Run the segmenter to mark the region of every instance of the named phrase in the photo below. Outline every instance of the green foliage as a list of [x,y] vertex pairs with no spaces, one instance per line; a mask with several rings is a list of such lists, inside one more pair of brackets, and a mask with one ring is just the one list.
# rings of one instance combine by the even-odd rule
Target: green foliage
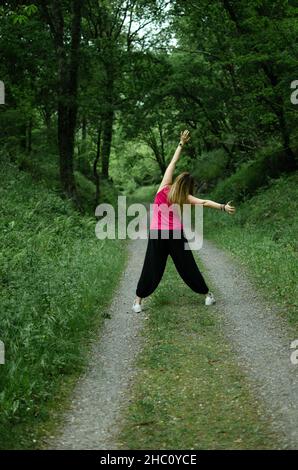
[[16,11],[11,11],[10,14],[12,21],[14,25],[27,23],[28,19],[38,11],[38,10],[37,6],[32,4],[32,5],[20,5]]
[[[294,157],[294,150],[297,143],[297,114],[290,100],[290,83],[295,79],[297,50],[295,39],[297,28],[294,8],[284,2],[247,2],[243,0],[234,3],[202,0],[194,9],[192,4],[178,0],[169,5],[164,2],[141,2],[137,7],[128,1],[105,2],[101,5],[92,0],[83,10],[82,35],[86,40],[81,43],[76,146],[80,151],[75,168],[90,177],[93,160],[100,142],[99,172],[105,160],[109,163],[111,149],[110,175],[119,191],[130,194],[139,186],[157,183],[172,153],[182,128],[189,127],[193,136],[185,151],[185,163],[211,187],[224,175],[231,175],[245,162],[249,162],[231,182],[234,194],[239,189],[241,198],[253,193],[254,189],[271,175],[270,168],[261,165],[259,169],[250,162],[274,141],[277,148],[288,149],[291,161],[285,171],[293,170],[297,163]],[[45,23],[44,10],[33,4],[20,5],[6,3],[0,7],[1,21],[0,47],[4,57],[0,65],[0,75],[6,86],[6,106],[0,108],[1,143],[13,154],[36,147],[47,147],[58,153],[56,146],[57,136],[54,130],[57,125],[58,96],[56,51],[49,25]],[[152,29],[142,37],[128,29],[122,19],[125,14],[137,18],[141,25],[151,20]],[[70,35],[71,13],[72,2],[66,1],[63,7],[66,39]],[[247,185],[243,182],[245,173],[249,173]],[[172,46],[171,35],[175,36],[176,44]],[[13,24],[12,17],[21,19]],[[267,175],[256,175],[257,170]],[[65,53],[69,52],[66,40]]]
[[[97,240],[94,231],[96,222],[94,218],[84,217],[74,211],[70,203],[31,178],[26,172],[19,172],[12,164],[1,162],[1,207],[2,211],[1,228],[0,277],[1,313],[0,325],[1,339],[5,343],[6,363],[0,367],[0,448],[34,447],[32,440],[35,435],[36,427],[49,418],[49,404],[58,394],[62,383],[68,378],[79,373],[85,363],[85,352],[90,339],[90,331],[100,324],[123,265],[125,254],[122,243],[115,240]],[[19,434],[15,437],[13,429],[20,426]]]
[[[297,262],[297,255],[298,247],[297,243],[298,221],[296,210],[298,194],[298,178],[297,174],[290,177],[284,177],[271,181],[268,189],[260,191],[253,197],[238,207],[235,216],[231,217],[225,214],[220,214],[210,209],[204,211],[204,237],[213,239],[222,247],[239,258],[249,269],[257,286],[263,290],[265,296],[276,302],[280,307],[280,315],[288,319],[293,328],[297,331],[298,321]],[[211,199],[215,196],[210,194]]]
[[11,12],[12,21],[14,25],[19,24],[26,23],[30,17],[31,16],[37,12],[38,10],[37,6],[33,4],[29,5],[21,5],[19,6],[17,11],[15,12]]
[[158,188],[158,185],[151,185],[149,186],[143,186],[138,188],[130,195],[129,196],[129,203],[152,203],[154,199],[154,197]]
[[[121,244],[113,252],[109,243],[94,240],[92,220],[75,212],[69,202],[58,197],[66,183],[60,176],[57,139],[69,152],[60,162],[69,164],[71,176],[74,167],[78,199],[86,214],[94,215],[95,186],[92,179],[94,156],[99,155],[100,201],[116,205],[118,193],[128,195],[131,201],[151,201],[183,128],[191,129],[191,139],[177,165],[177,173],[186,169],[192,171],[199,183],[205,182],[209,191],[216,186],[211,197],[220,201],[246,201],[233,219],[220,217],[210,210],[206,219],[208,229],[221,244],[228,243],[229,248],[249,264],[261,285],[267,286],[281,302],[286,295],[286,288],[294,292],[295,226],[293,201],[297,200],[293,179],[278,179],[276,184],[270,180],[297,168],[298,122],[296,108],[290,101],[291,85],[297,71],[297,22],[295,8],[288,2],[259,0],[230,2],[202,0],[195,2],[142,1],[84,2],[78,80],[78,97],[74,92],[76,88],[75,74],[59,76],[57,51],[68,71],[73,2],[66,0],[61,7],[64,26],[61,31],[63,46],[58,48],[41,4],[5,2],[0,7],[0,78],[5,84],[5,105],[0,107],[1,146],[20,171],[6,162],[1,168],[3,217],[1,268],[2,330],[8,345],[8,363],[1,371],[0,385],[9,384],[0,393],[4,409],[2,423],[10,429],[27,419],[31,425],[34,417],[40,417],[49,397],[53,397],[60,375],[79,369],[81,341],[93,320],[96,305],[102,308],[110,293],[123,259]],[[75,144],[77,155],[73,162],[72,135],[57,131],[59,109],[70,104],[77,108]],[[46,2],[54,23],[60,15],[51,8],[53,2]],[[96,289],[95,279],[100,279],[100,289]],[[140,25],[139,32],[128,26]],[[103,179],[103,162],[107,163]],[[69,119],[69,129],[75,123]]]
[[160,173],[157,164],[152,157],[148,148],[143,142],[132,141],[124,144],[116,142],[114,151],[111,153],[110,174],[115,185],[125,194],[132,194],[136,189],[139,186],[151,184],[155,181],[159,181],[160,177]]
[[224,149],[218,149],[211,151],[207,152],[203,152],[197,159],[195,163],[191,172],[198,182],[203,183],[201,182],[212,183],[221,178],[225,171],[227,160],[227,156],[223,150]]
[[227,202],[228,200],[241,201],[250,197],[256,193],[261,188],[267,185],[271,178],[276,178],[286,169],[286,157],[282,149],[271,146],[260,151],[252,160],[242,163],[236,171],[229,177],[220,181],[213,192],[213,197],[217,200],[221,200]]

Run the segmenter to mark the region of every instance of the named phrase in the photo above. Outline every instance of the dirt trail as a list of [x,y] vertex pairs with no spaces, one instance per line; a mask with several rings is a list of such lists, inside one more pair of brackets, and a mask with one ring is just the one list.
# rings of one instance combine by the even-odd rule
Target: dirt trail
[[293,365],[290,360],[290,342],[296,338],[290,338],[286,331],[287,327],[277,316],[277,310],[264,301],[260,293],[257,293],[244,270],[235,260],[211,243],[204,240],[204,245],[199,255],[217,292],[217,303],[216,310],[220,313],[226,335],[233,345],[241,366],[248,376],[255,390],[256,396],[262,397],[276,430],[282,437],[281,447],[298,449],[298,366]]
[[[257,397],[262,397],[274,427],[281,437],[280,448],[298,449],[298,420],[297,397],[298,386],[297,367],[290,363],[290,340],[287,336],[285,327],[277,317],[274,309],[265,303],[260,294],[256,293],[243,268],[222,251],[206,240],[199,255],[216,290],[217,302],[214,312],[220,317],[226,336],[233,345],[240,365],[247,375]],[[129,258],[118,289],[108,312],[112,318],[107,319],[98,339],[93,347],[89,367],[78,383],[73,397],[71,409],[65,414],[65,423],[60,435],[50,443],[49,448],[54,449],[117,449],[116,442],[119,419],[129,400],[129,386],[137,372],[134,362],[144,340],[140,334],[146,318],[146,313],[136,314],[131,313],[131,306],[146,247],[147,240],[138,240],[129,242]],[[204,301],[201,296],[198,301]]]
[[134,360],[141,346],[142,338],[140,334],[145,318],[145,313],[138,315],[132,313],[131,307],[135,292],[136,283],[140,274],[141,265],[146,246],[146,239],[129,242],[129,258],[119,286],[108,312],[110,317],[105,320],[104,326],[97,341],[93,346],[90,361],[90,365],[76,387],[70,410],[66,413],[64,427],[61,434],[48,444],[50,449],[88,449],[92,450],[101,449],[116,449],[114,440],[117,433],[117,423],[123,407],[127,406],[129,398],[127,391],[136,371],[134,364]]

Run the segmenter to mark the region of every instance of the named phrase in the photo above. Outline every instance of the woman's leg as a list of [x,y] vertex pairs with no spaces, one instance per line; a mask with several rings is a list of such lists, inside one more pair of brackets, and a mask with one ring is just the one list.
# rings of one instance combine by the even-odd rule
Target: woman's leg
[[185,283],[194,291],[201,294],[207,294],[209,291],[208,287],[202,275],[199,270],[194,258],[192,251],[184,249],[184,244],[188,241],[184,236],[179,239],[174,239],[170,240],[170,254],[172,258],[176,268],[179,274]]
[[155,239],[149,238],[144,262],[140,278],[137,285],[136,294],[139,299],[147,297],[154,292],[160,282],[164,272],[169,251],[169,240],[164,240],[159,238]]

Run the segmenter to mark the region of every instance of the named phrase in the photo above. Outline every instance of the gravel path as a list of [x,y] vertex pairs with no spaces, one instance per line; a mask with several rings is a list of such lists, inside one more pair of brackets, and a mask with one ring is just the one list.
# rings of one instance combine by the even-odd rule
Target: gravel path
[[[281,437],[280,448],[298,449],[298,411],[297,406],[298,376],[298,367],[290,363],[290,340],[286,332],[286,327],[277,317],[275,308],[269,306],[255,290],[244,270],[235,260],[209,242],[204,241],[204,246],[199,255],[212,282],[216,286],[217,302],[215,312],[220,316],[226,336],[232,344],[238,358],[240,365],[247,375],[257,396],[262,397],[269,416],[275,429]],[[138,240],[129,242],[129,259],[121,280],[120,285],[109,310],[110,318],[106,319],[98,339],[93,348],[89,367],[78,383],[73,397],[71,409],[66,412],[65,423],[60,435],[48,446],[52,449],[117,449],[116,443],[119,419],[129,400],[129,388],[137,371],[134,361],[142,346],[144,339],[140,334],[146,318],[145,314],[137,315],[131,313],[131,304],[145,251],[147,240]]]
[[216,286],[217,300],[216,308],[223,320],[223,327],[239,358],[239,363],[250,379],[257,396],[261,396],[275,429],[282,436],[281,448],[298,449],[298,366],[293,365],[290,360],[290,342],[296,338],[290,339],[286,332],[287,328],[276,315],[276,309],[266,303],[260,294],[256,292],[242,266],[238,265],[230,256],[210,243],[204,240],[203,249],[199,251],[199,255],[214,286]]
[[141,264],[146,246],[146,240],[138,240],[129,243],[129,258],[118,289],[108,313],[112,317],[106,319],[97,342],[93,345],[89,367],[76,386],[70,410],[66,413],[64,427],[61,434],[48,445],[50,449],[67,449],[110,450],[116,448],[115,441],[117,433],[117,422],[122,409],[127,405],[129,398],[128,394],[129,386],[136,372],[134,360],[142,344],[142,337],[140,333],[145,319],[144,314],[138,315],[132,313],[131,307],[135,292],[136,283],[140,274]]

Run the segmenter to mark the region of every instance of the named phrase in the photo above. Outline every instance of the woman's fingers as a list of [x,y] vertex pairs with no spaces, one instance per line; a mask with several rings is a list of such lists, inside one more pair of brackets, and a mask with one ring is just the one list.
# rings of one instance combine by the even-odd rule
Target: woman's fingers
[[236,209],[234,208],[236,207],[229,205],[233,202],[231,201],[230,201],[226,204],[225,208],[226,212],[228,212],[230,214],[234,214]]
[[184,143],[188,142],[190,138],[189,131],[187,130],[183,130],[185,131],[181,131],[180,136],[180,140]]
[[235,207],[228,205],[226,205],[228,213],[232,214],[235,213]]
[[182,137],[184,141],[188,141],[190,138],[189,131],[187,130],[183,130],[185,131],[181,132],[181,139]]

